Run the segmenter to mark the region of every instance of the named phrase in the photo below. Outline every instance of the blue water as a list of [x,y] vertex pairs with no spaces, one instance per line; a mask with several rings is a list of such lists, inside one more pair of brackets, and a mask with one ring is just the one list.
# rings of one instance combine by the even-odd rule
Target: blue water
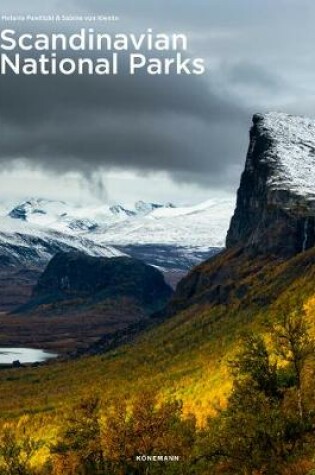
[[58,356],[57,354],[44,351],[44,350],[28,348],[5,348],[1,347],[0,350],[0,364],[12,364],[12,362],[18,360],[22,363],[30,363],[43,362],[49,359],[54,358]]

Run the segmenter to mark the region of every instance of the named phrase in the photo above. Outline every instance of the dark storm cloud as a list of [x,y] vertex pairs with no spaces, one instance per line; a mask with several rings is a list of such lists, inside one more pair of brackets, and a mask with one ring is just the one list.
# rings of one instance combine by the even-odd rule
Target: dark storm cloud
[[163,77],[155,78],[146,76],[132,77],[124,75],[115,77],[29,77],[0,78],[0,121],[2,132],[0,138],[0,157],[4,163],[20,157],[54,170],[81,170],[86,174],[94,171],[96,167],[120,167],[139,170],[158,170],[169,171],[176,178],[176,172],[198,171],[201,179],[205,172],[214,175],[235,159],[235,141],[226,140],[234,134],[242,136],[239,122],[244,120],[244,114],[238,106],[212,93],[204,80],[190,77]]
[[[206,57],[210,67],[207,75],[201,78],[172,76],[156,78],[140,75],[135,78],[124,75],[108,78],[74,77],[0,78],[0,159],[5,167],[17,158],[25,158],[31,163],[53,171],[81,170],[86,176],[91,176],[98,167],[131,169],[143,172],[165,170],[176,180],[223,185],[238,182],[240,169],[243,164],[251,115],[260,107],[264,96],[266,108],[280,108],[282,95],[287,100],[286,94],[292,93],[290,82],[297,83],[296,74],[302,84],[301,73],[305,67],[309,68],[315,37],[312,21],[315,13],[314,1],[307,0],[266,0],[261,2],[250,0],[174,0],[171,7],[167,0],[109,0],[105,3],[101,0],[50,0],[45,2],[17,0],[2,0],[1,11],[20,13],[24,12],[53,13],[113,13],[122,17],[116,28],[121,31],[144,31],[149,27],[168,32],[181,31],[188,34],[194,55]],[[311,82],[313,73],[308,72],[307,81]],[[300,96],[300,113],[304,105]],[[282,109],[286,110],[284,101]]]

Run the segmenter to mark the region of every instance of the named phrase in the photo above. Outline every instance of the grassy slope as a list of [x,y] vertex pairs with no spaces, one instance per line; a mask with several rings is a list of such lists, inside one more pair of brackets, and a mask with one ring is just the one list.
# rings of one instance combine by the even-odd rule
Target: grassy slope
[[[105,355],[49,365],[45,367],[0,371],[0,405],[2,418],[15,418],[27,413],[46,424],[46,434],[53,435],[55,410],[72,403],[83,395],[93,392],[99,393],[105,404],[118,395],[129,398],[148,386],[157,388],[162,397],[182,397],[187,412],[194,411],[201,422],[211,412],[213,403],[224,400],[229,390],[231,381],[228,369],[228,361],[238,349],[240,335],[245,329],[252,328],[263,331],[266,318],[275,318],[278,313],[286,309],[288,304],[294,306],[298,297],[306,301],[315,294],[315,250],[311,250],[286,262],[259,260],[252,261],[245,257],[234,257],[229,254],[224,254],[198,268],[205,278],[210,279],[218,267],[234,267],[234,288],[230,290],[233,297],[228,305],[213,305],[206,301],[205,288],[200,289],[199,301],[179,313],[160,326],[143,335],[133,345],[122,347]],[[246,289],[246,295],[241,299],[237,297],[239,288]],[[309,311],[314,312],[311,305]]]

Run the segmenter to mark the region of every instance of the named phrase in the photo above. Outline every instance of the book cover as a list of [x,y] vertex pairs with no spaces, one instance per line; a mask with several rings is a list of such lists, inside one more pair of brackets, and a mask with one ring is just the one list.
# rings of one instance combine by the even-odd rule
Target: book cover
[[309,0],[203,0],[171,1],[29,0],[3,0],[0,7],[0,474],[7,475],[308,475],[315,474],[315,358],[315,250],[315,198],[314,27],[315,4]]

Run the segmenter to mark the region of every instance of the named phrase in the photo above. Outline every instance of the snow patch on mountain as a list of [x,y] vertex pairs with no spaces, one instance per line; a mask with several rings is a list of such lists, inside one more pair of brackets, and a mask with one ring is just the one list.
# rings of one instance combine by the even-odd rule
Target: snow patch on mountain
[[94,239],[104,244],[109,243],[112,245],[149,244],[167,244],[177,245],[180,247],[197,248],[205,250],[211,248],[220,248],[224,247],[225,237],[234,208],[234,203],[228,200],[217,201],[211,200],[196,206],[175,208],[176,207],[166,207],[153,209],[151,213],[126,222],[124,221],[115,224],[110,227],[103,233],[95,233]]
[[70,234],[62,233],[34,224],[32,224],[7,217],[0,217],[0,255],[8,258],[8,262],[15,264],[20,264],[31,263],[42,264],[46,262],[59,251],[66,251],[75,250],[80,251],[92,256],[109,257],[122,255],[123,253],[112,247],[95,242],[84,236],[79,235],[75,236]]
[[65,202],[59,201],[53,201],[41,199],[30,199],[14,207],[8,214],[11,218],[29,222],[45,226],[45,225],[49,225],[56,221],[60,216],[65,216],[67,213],[68,207]]
[[271,145],[265,153],[263,159],[272,164],[273,168],[273,172],[269,178],[268,185],[271,189],[280,190],[289,190],[299,196],[311,199],[315,199],[315,121],[308,118],[281,113],[272,112],[262,115],[257,115],[259,129],[262,135],[271,140]]
[[166,203],[165,205],[161,204],[145,202],[141,200],[136,202],[134,206],[135,210],[135,214],[141,215],[145,215],[151,213],[152,211],[164,209],[171,209],[176,207],[171,203]]

